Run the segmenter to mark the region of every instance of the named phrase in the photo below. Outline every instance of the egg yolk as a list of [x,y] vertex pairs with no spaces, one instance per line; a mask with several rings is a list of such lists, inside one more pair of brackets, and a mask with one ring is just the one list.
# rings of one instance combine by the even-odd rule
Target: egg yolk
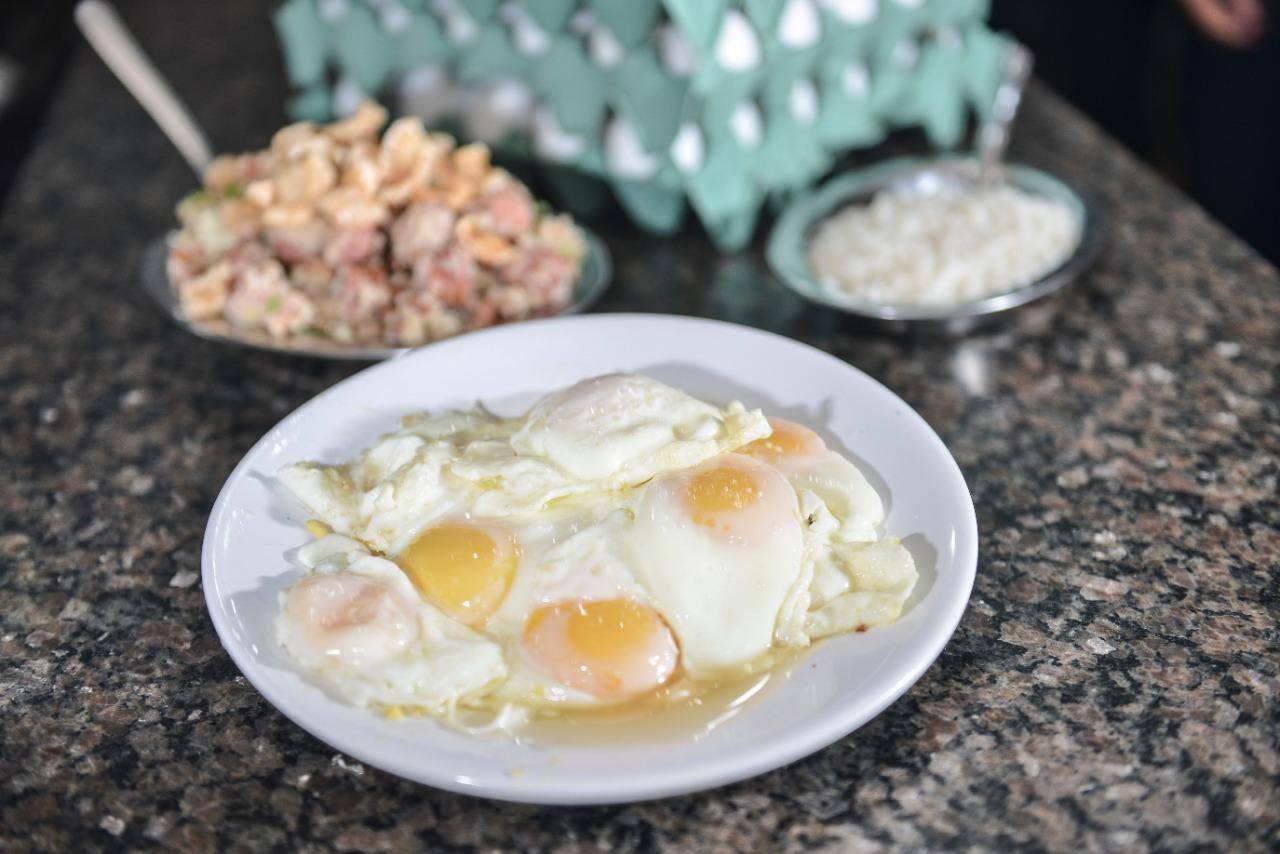
[[518,550],[512,537],[499,529],[484,528],[463,522],[450,522],[427,528],[400,554],[399,563],[418,589],[437,607],[449,616],[467,625],[481,624],[498,606],[506,595],[517,567]]
[[739,449],[739,452],[761,459],[770,460],[787,457],[808,455],[824,447],[822,441],[818,435],[808,428],[785,419],[768,419],[773,432],[768,436],[754,441]]
[[600,698],[623,699],[649,691],[665,683],[675,671],[678,660],[678,648],[671,632],[659,614],[648,606],[625,599],[563,601],[540,606],[529,615],[523,634],[523,649],[529,660],[538,668],[567,686]]
[[690,517],[695,523],[711,527],[723,527],[722,514],[741,511],[753,505],[760,497],[760,485],[754,472],[732,465],[720,465],[697,472],[690,477],[685,487],[685,499]]
[[411,604],[382,581],[345,573],[308,576],[286,592],[283,611],[290,639],[288,645],[295,656],[310,666],[322,666],[333,663],[360,666],[383,660],[403,650],[416,638],[418,631]]

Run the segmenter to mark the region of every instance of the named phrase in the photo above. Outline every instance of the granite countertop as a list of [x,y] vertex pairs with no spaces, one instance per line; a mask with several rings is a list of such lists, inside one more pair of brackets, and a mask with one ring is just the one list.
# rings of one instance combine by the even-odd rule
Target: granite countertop
[[[172,202],[192,184],[183,164],[93,56],[78,51],[0,219],[0,774],[0,849],[226,848],[337,849],[718,850],[926,848],[1275,849],[1280,843],[1279,678],[1280,275],[1044,88],[1031,93],[1016,139],[1015,156],[1080,182],[1110,211],[1109,247],[1094,272],[1050,304],[1023,311],[996,331],[955,342],[877,337],[793,298],[764,272],[758,252],[719,258],[695,229],[666,243],[634,234],[619,222],[602,228],[617,258],[616,283],[599,310],[649,310],[722,317],[779,331],[834,353],[891,386],[938,430],[963,468],[978,509],[982,554],[971,606],[943,656],[902,699],[852,736],[793,766],[713,792],[636,805],[570,810],[501,804],[427,789],[339,756],[274,711],[243,679],[220,646],[205,610],[197,555],[216,490],[244,452],[282,415],[355,368],[240,350],[201,341],[176,329],[136,292],[136,267],[145,243],[169,225]],[[154,0],[126,5],[125,16],[222,146],[262,145],[282,115],[278,60],[261,3],[189,4],[175,27],[170,5]]]

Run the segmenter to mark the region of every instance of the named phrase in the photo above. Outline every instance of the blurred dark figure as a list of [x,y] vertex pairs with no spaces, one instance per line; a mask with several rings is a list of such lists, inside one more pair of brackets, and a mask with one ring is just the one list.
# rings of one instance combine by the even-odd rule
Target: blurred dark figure
[[0,207],[4,203],[6,192],[17,172],[40,122],[53,90],[60,79],[68,56],[78,36],[72,21],[73,0],[0,0]]
[[1185,188],[1214,215],[1275,263],[1280,263],[1280,0],[1015,0],[994,0],[992,24],[1013,33],[1036,53],[1038,74],[1142,157]]
[[1243,50],[1255,47],[1263,37],[1267,28],[1267,16],[1264,0],[1180,0],[1195,26],[1213,41],[1228,47]]
[[1182,0],[1187,7],[1211,10],[1198,12],[1201,30],[1212,38],[1192,38],[1185,73],[1188,93],[1186,119],[1188,149],[1187,180],[1190,193],[1272,261],[1280,264],[1280,3],[1263,3],[1259,0]]

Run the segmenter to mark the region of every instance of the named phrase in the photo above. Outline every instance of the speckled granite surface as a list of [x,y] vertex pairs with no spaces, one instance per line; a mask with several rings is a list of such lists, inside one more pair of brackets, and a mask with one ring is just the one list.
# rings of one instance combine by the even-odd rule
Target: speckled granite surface
[[[0,711],[0,850],[134,847],[325,849],[717,850],[930,848],[1274,849],[1280,842],[1278,462],[1280,277],[1231,237],[1043,90],[1031,97],[1018,139],[1018,156],[1081,181],[1111,210],[1110,248],[1095,272],[1054,304],[962,344],[875,338],[794,299],[762,273],[756,255],[718,259],[696,233],[662,245],[613,229],[618,281],[602,308],[714,315],[772,328],[828,349],[887,383],[935,425],[963,467],[979,510],[983,552],[972,605],[943,657],[903,699],[851,737],[794,766],[710,793],[634,806],[564,810],[498,804],[425,789],[339,757],[275,712],[239,676],[212,632],[198,580],[198,550],[211,500],[240,455],[283,414],[353,369],[233,350],[197,340],[175,329],[135,293],[135,265],[145,241],[168,225],[170,202],[190,185],[184,167],[100,65],[82,50],[0,220]],[[258,6],[245,2],[185,6],[182,27],[158,0],[124,6],[128,18],[222,145],[261,144],[279,118],[278,63]]]

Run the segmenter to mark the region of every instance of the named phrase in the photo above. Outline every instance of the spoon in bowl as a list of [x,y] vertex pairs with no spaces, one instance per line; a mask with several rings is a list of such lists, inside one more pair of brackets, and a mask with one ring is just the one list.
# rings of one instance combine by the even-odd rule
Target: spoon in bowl
[[81,0],[73,11],[77,25],[97,54],[149,114],[195,172],[199,179],[212,158],[212,151],[206,135],[128,31],[114,7],[104,0]]
[[1017,112],[1033,66],[1033,57],[1030,50],[1016,42],[1010,50],[1003,65],[1001,82],[997,88],[991,108],[978,129],[975,147],[978,161],[978,184],[988,186],[999,183],[1002,179],[1002,165],[1010,137],[1012,124]]
[[1013,43],[1001,66],[1001,78],[989,110],[975,131],[973,154],[968,156],[940,156],[923,160],[917,169],[901,176],[890,185],[891,191],[921,196],[946,190],[962,191],[993,188],[1006,183],[1005,157],[1014,121],[1033,67],[1033,54],[1020,43]]

